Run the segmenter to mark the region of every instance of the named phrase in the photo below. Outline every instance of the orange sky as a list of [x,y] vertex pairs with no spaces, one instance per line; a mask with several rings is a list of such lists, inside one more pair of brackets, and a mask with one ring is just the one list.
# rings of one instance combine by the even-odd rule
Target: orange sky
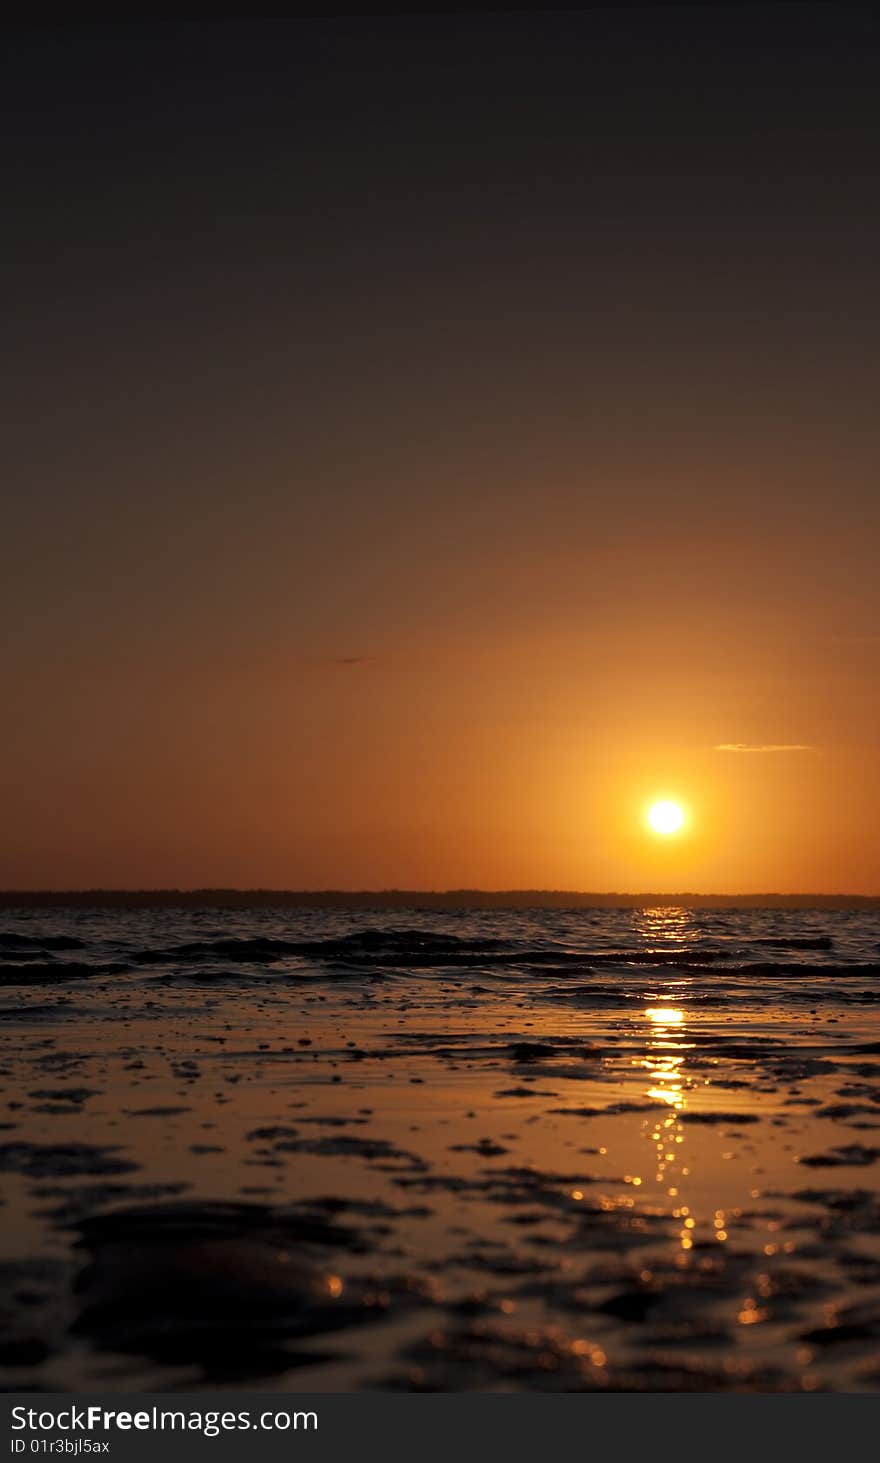
[[[30,121],[11,199],[21,292],[11,327],[11,439],[6,472],[0,886],[524,887],[635,890],[880,892],[880,649],[876,287],[875,91],[856,26],[815,14],[798,47],[757,54],[745,20],[682,9],[637,49],[622,19],[599,15],[432,21],[430,37],[402,22],[225,33],[215,44],[185,27],[155,53],[110,30],[106,54],[37,32],[20,47],[10,105]],[[644,806],[655,795],[680,797],[692,814],[681,837],[662,841],[644,831]],[[693,70],[701,45],[713,86],[699,85]],[[181,84],[154,87],[155,65]],[[682,50],[668,26],[692,26]]]

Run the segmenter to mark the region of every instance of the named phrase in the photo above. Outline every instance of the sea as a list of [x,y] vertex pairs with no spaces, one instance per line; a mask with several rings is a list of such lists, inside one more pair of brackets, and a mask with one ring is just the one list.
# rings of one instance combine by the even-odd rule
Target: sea
[[6,1390],[597,1391],[878,1391],[880,1383],[880,914],[872,909],[694,909],[660,905],[633,909],[401,910],[34,908],[0,910],[0,1283],[2,1381]]

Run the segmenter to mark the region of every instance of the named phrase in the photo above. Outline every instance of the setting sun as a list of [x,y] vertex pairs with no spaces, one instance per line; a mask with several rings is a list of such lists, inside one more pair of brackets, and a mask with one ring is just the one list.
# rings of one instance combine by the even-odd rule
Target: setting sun
[[648,824],[654,832],[663,835],[670,835],[680,831],[685,821],[684,811],[678,803],[670,800],[662,800],[653,804],[650,808],[647,815]]

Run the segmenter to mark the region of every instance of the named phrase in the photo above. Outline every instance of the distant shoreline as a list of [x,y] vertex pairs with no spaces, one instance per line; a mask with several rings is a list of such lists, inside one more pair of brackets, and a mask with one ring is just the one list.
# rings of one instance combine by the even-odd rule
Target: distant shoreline
[[642,908],[646,907],[812,909],[880,909],[880,895],[755,893],[738,894],[588,892],[559,890],[520,890],[494,891],[463,889],[442,891],[392,890],[366,891],[203,888],[186,890],[170,889],[136,890],[93,889],[83,890],[0,890],[0,908],[212,908],[235,909],[283,908],[358,910],[489,910]]

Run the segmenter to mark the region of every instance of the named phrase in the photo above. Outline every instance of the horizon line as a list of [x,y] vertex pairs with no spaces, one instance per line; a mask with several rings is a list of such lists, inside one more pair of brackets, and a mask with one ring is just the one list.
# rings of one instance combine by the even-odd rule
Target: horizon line
[[49,888],[0,888],[0,904],[5,908],[29,905],[167,903],[229,903],[292,904],[304,907],[331,904],[344,908],[347,903],[376,907],[393,902],[398,907],[474,905],[498,906],[506,903],[514,907],[566,906],[566,902],[588,907],[591,901],[606,906],[615,902],[626,905],[707,903],[766,904],[797,904],[801,906],[880,904],[880,893],[853,893],[845,891],[727,891],[589,890],[525,887],[497,889],[464,886],[442,889],[417,889],[394,886],[373,889],[332,887],[295,889],[264,886],[172,886]]

